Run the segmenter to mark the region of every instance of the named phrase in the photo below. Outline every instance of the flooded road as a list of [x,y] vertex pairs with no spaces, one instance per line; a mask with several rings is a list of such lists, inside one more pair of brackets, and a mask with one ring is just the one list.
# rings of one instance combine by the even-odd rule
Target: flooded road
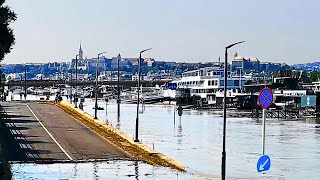
[[[266,124],[266,153],[271,159],[271,166],[270,170],[263,174],[257,172],[256,167],[257,161],[262,153],[261,134],[261,120],[246,118],[227,118],[227,140],[226,144],[227,152],[227,173],[228,179],[317,179],[320,175],[320,121],[315,119],[293,119],[287,120],[267,119]],[[211,177],[219,177],[221,165],[222,137],[222,117],[210,111],[195,111],[197,110],[184,111],[181,120],[176,112],[174,121],[174,106],[154,105],[146,105],[144,112],[139,114],[140,118],[139,127],[139,138],[143,143],[155,148],[160,152],[170,157],[183,163],[189,167],[189,171]],[[103,120],[134,137],[136,113],[136,105],[132,104],[121,104],[121,117],[117,120],[117,105],[110,101],[107,110],[98,110],[98,118]],[[86,98],[84,110],[93,116],[94,113],[94,101]],[[148,171],[148,165],[143,165],[139,169],[144,172]],[[101,99],[98,106],[106,108],[106,103]],[[146,175],[142,179],[148,179]],[[93,172],[92,167],[90,172]]]
[[195,180],[200,179],[193,175],[180,173],[172,171],[168,168],[159,167],[155,167],[141,162],[133,161],[111,161],[109,162],[78,163],[76,164],[33,164],[13,164],[12,169],[14,180],[40,179],[43,180],[69,179],[86,180],[97,180],[101,179],[116,180],[126,180],[130,179],[135,180],[151,179],[182,180]]

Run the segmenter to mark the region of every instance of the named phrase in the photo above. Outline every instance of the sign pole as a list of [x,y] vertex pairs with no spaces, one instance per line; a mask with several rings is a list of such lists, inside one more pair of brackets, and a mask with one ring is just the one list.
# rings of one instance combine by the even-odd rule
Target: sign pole
[[265,153],[265,132],[266,118],[266,109],[263,109],[263,112],[262,117],[263,115],[262,122],[262,155],[266,154]]
[[257,171],[260,172],[266,171],[270,169],[271,161],[270,157],[266,155],[265,154],[265,135],[266,117],[266,109],[267,109],[272,105],[273,101],[273,95],[272,90],[268,88],[264,88],[264,89],[260,91],[259,97],[258,99],[260,107],[263,109],[262,118],[262,155],[259,159],[257,163]]

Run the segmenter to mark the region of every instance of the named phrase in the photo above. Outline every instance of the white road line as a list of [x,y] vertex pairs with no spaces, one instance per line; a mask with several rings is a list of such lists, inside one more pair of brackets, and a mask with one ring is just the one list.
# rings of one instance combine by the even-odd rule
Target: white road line
[[70,160],[74,160],[73,159],[62,147],[59,143],[52,135],[43,124],[31,109],[29,106],[30,105],[26,105],[35,118],[37,119],[40,124],[52,139],[64,153]]

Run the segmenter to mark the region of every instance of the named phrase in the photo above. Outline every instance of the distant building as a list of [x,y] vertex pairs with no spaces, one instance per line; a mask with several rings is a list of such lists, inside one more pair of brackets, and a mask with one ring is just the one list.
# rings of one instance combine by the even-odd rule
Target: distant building
[[165,63],[169,66],[177,66],[177,63],[175,62],[167,62]]
[[80,45],[78,57],[79,55],[78,59],[81,61],[84,60],[83,57],[83,51],[81,46],[81,42]]
[[6,80],[18,80],[22,78],[20,74],[15,73],[11,73],[6,75]]
[[[101,57],[99,57],[98,66],[101,69],[107,69],[111,67],[111,65],[112,59],[109,59],[103,56]],[[87,65],[89,69],[96,69],[97,63],[98,58],[90,58],[92,59],[87,59]]]
[[150,58],[145,58],[144,61],[147,65],[148,67],[152,67],[152,66],[155,61],[154,59]]
[[113,57],[111,63],[111,68],[113,69],[117,69],[118,65],[118,58],[120,58],[119,65],[120,69],[123,68],[130,68],[132,65],[132,63],[128,60],[125,58],[121,58],[121,56],[117,56],[119,57]]
[[237,71],[237,69],[240,69],[245,72],[247,71],[251,71],[258,72],[260,71],[260,60],[258,58],[254,57],[250,57],[248,58],[240,56],[236,53],[233,60],[232,61],[231,65],[232,71]]
[[138,62],[139,58],[122,58],[123,61],[129,61],[133,66],[137,66],[138,64]]
[[122,80],[128,81],[132,80],[132,74],[126,73],[127,74],[122,74],[120,78]]
[[268,62],[264,62],[260,64],[260,69],[261,71],[270,72],[275,72],[281,70],[291,69],[290,66],[286,65],[288,64],[282,63],[274,63]]
[[45,78],[46,77],[42,74],[37,74],[36,77],[37,80],[41,80]]
[[[88,68],[88,66],[87,59],[84,59],[83,56],[83,52],[81,42],[80,44],[79,51],[77,61],[78,65],[77,63],[77,69],[80,70],[87,70]],[[75,68],[76,63],[76,59],[72,59],[71,62],[69,69],[70,68]]]
[[[138,75],[132,75],[132,79],[130,80],[134,81],[138,81]],[[141,74],[140,80],[143,81],[144,80],[144,76],[142,75]]]

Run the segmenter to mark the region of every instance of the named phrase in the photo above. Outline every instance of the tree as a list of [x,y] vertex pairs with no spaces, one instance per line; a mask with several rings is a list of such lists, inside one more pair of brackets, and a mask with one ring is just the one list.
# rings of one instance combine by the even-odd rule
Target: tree
[[9,27],[10,23],[14,22],[16,19],[16,15],[8,6],[4,5],[5,0],[0,0],[0,44],[0,61],[2,61],[3,60],[5,55],[11,52],[12,47],[15,43],[15,39],[14,35],[13,30]]
[[312,71],[310,75],[310,80],[313,82],[318,81],[319,77],[320,77],[320,73],[317,71]]

